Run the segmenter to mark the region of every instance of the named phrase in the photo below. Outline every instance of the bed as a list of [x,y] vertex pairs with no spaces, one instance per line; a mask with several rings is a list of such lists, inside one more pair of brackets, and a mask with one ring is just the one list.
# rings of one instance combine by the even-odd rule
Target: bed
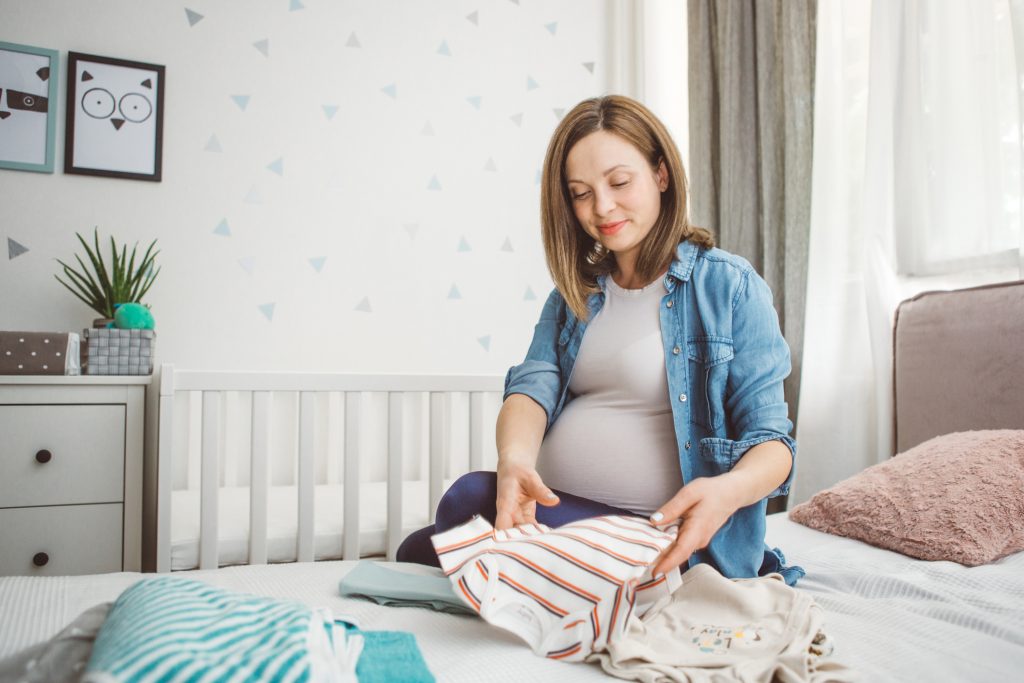
[[[338,597],[338,583],[359,557],[378,556],[386,562],[406,529],[429,519],[429,510],[446,484],[460,470],[438,456],[451,448],[450,394],[459,396],[466,407],[466,469],[486,465],[486,404],[500,388],[500,378],[446,379],[297,376],[181,372],[170,368],[161,390],[162,399],[174,399],[178,391],[202,392],[201,411],[214,422],[199,429],[199,472],[192,494],[186,484],[175,492],[173,453],[176,424],[183,419],[170,400],[161,401],[161,477],[150,483],[164,495],[158,513],[157,564],[163,572],[172,568],[172,511],[191,495],[202,510],[182,527],[195,531],[194,558],[185,558],[187,534],[178,534],[179,565],[202,567],[178,573],[222,587],[331,607],[336,614],[353,618],[363,628],[413,631],[431,672],[441,681],[478,681],[486,669],[486,680],[608,680],[599,668],[538,658],[511,634],[482,624],[478,619],[417,609],[399,609]],[[865,681],[953,680],[958,681],[1017,680],[1024,665],[1024,553],[1015,553],[989,564],[970,568],[949,561],[927,562],[799,525],[780,513],[768,517],[767,542],[784,549],[788,560],[808,570],[797,589],[812,594],[826,615],[826,627],[836,644],[835,657],[857,670]],[[1024,333],[1024,282],[1012,285],[924,295],[900,306],[894,338],[896,429],[901,450],[948,428],[1024,428],[1024,401],[1018,388],[1024,375],[1024,359],[1018,341]],[[0,579],[0,658],[53,635],[89,606],[113,599],[143,574],[120,573],[73,577],[8,577]],[[262,475],[269,441],[257,435],[249,440],[250,471],[243,496],[229,484],[213,398],[221,391],[251,392],[249,412],[257,416],[270,405],[263,393],[296,391],[298,429],[295,478],[280,491]],[[355,485],[362,460],[339,460],[342,483],[317,473],[314,428],[314,394],[319,391],[349,392],[334,402],[355,407],[354,391],[384,391],[387,419],[377,426],[389,436],[374,456],[383,459],[384,479]],[[998,393],[1000,406],[982,409],[993,397],[976,381],[968,399],[977,407],[968,418],[942,390],[973,377],[990,377],[989,390]],[[296,502],[296,514],[277,533],[265,519],[276,495]],[[225,534],[217,523],[241,507],[249,509],[252,523],[242,525],[245,535]],[[408,468],[409,434],[418,439],[426,469]],[[410,401],[430,408],[411,426],[401,424]],[[318,508],[312,500],[331,493],[343,492],[337,505]],[[275,563],[275,543],[298,562]],[[436,570],[397,563],[392,566],[413,573]],[[413,399],[395,397],[399,390],[420,396]],[[349,426],[364,424],[345,411]],[[964,354],[965,347],[984,347],[981,353]],[[359,442],[350,428],[341,439]],[[917,389],[927,380],[930,391]]]

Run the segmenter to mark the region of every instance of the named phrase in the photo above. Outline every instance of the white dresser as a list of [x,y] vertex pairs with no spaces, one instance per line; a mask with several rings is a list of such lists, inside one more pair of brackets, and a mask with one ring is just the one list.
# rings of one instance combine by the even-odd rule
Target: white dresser
[[145,399],[150,376],[0,376],[0,575],[68,575],[141,570]]

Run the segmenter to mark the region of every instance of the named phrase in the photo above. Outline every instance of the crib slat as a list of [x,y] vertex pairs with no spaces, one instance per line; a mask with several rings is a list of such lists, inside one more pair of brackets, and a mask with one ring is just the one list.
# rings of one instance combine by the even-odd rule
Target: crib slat
[[326,461],[325,465],[326,483],[330,485],[337,485],[341,483],[341,478],[339,470],[340,464],[336,454],[341,450],[338,446],[338,441],[342,432],[343,424],[340,429],[337,419],[338,413],[339,396],[337,392],[328,392],[327,397],[327,417],[325,421]]
[[314,451],[315,405],[316,395],[312,392],[300,392],[298,492],[298,531],[297,556],[299,562],[312,562],[314,558]]
[[387,521],[386,556],[389,561],[394,561],[398,547],[401,543],[403,528],[402,481],[403,477],[402,466],[403,444],[403,395],[399,392],[388,392],[388,455],[387,478]]
[[158,454],[157,462],[158,476],[157,530],[156,571],[162,573],[169,572],[171,568],[171,534],[173,459],[174,413],[174,367],[170,364],[163,364],[161,367],[159,403]]
[[272,425],[270,414],[270,405],[272,394],[268,392],[253,392],[252,401],[250,480],[250,513],[249,564],[256,565],[267,564],[267,513],[269,484],[268,469],[268,456]]
[[357,392],[347,392],[345,396],[344,425],[345,437],[343,477],[344,475],[343,524],[343,560],[354,560],[360,558],[359,517],[360,503],[359,499],[360,487],[360,451],[359,444],[361,395]]
[[223,392],[224,408],[222,430],[223,473],[224,487],[238,487],[240,478],[240,467],[237,436],[238,430],[237,426],[240,421],[238,413],[240,398],[237,392]]
[[437,507],[444,491],[445,466],[449,451],[448,447],[450,423],[450,410],[449,395],[439,392],[432,392],[430,396],[429,461],[429,475],[428,492],[429,503],[428,518],[430,523],[434,522]]
[[218,513],[219,467],[217,448],[219,441],[220,424],[219,406],[220,392],[206,390],[202,393],[201,468],[200,487],[201,491],[199,569],[214,569],[218,567]]
[[186,470],[187,488],[192,491],[200,488],[202,434],[201,429],[196,429],[194,425],[201,425],[202,419],[202,393],[198,391],[191,391],[186,393],[187,416],[186,421],[187,425],[186,430],[187,441],[186,450],[187,463]]
[[485,395],[481,392],[471,392],[470,397],[469,415],[470,429],[470,471],[478,471],[483,470],[484,442],[484,399]]

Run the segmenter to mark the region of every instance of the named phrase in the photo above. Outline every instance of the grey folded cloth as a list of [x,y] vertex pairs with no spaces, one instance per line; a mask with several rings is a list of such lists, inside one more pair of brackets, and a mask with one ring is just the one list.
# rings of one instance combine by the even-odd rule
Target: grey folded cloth
[[104,603],[86,610],[55,636],[49,640],[36,644],[0,660],[0,682],[13,681],[20,683],[77,683],[80,679],[92,653],[95,639],[113,603]]
[[420,607],[442,612],[477,616],[476,612],[460,601],[454,593],[450,582],[446,577],[414,574],[390,569],[372,561],[361,561],[340,580],[339,589],[341,596],[365,598],[386,606],[405,607]]

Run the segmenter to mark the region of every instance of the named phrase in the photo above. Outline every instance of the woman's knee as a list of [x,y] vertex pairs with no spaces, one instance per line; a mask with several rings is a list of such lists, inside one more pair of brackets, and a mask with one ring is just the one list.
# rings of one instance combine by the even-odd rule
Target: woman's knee
[[478,514],[482,515],[493,523],[495,512],[496,488],[496,476],[494,472],[477,471],[464,474],[452,484],[439,501],[435,517],[435,521],[438,531],[443,531],[463,523]]
[[412,533],[402,541],[396,553],[396,560],[400,562],[409,562],[439,567],[439,562],[431,542],[431,537],[436,531],[435,526],[431,525]]

